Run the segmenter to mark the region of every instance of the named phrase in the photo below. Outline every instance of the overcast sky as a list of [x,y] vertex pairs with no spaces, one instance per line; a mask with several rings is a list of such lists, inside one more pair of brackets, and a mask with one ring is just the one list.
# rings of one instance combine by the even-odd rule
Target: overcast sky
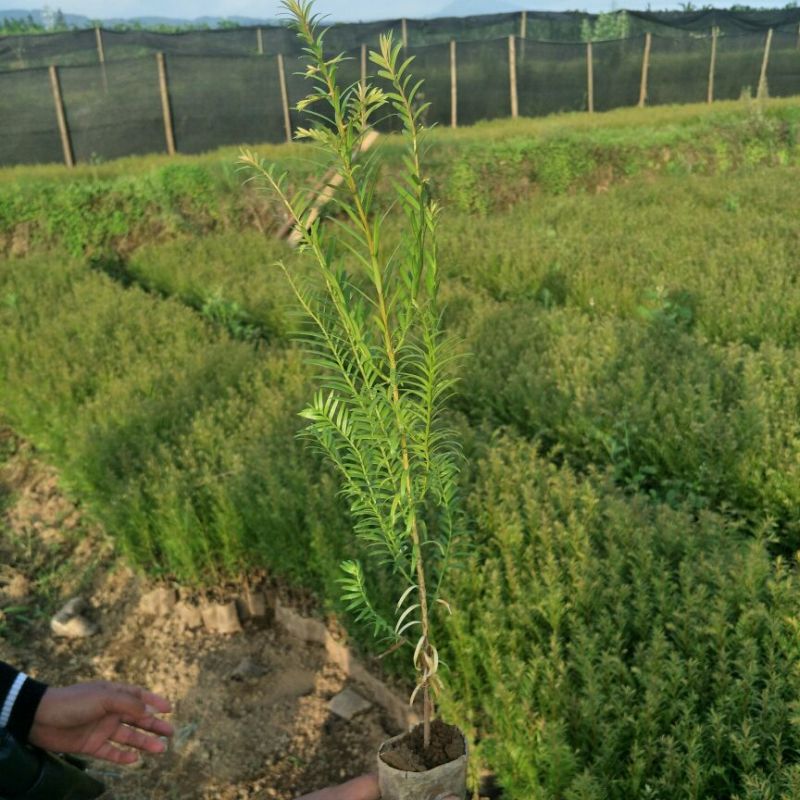
[[[145,16],[160,16],[192,19],[202,16],[243,16],[270,19],[280,14],[279,0],[159,0],[63,0],[0,0],[0,9],[40,9],[46,4],[53,8],[94,18],[107,18]],[[406,17],[434,17],[440,9],[452,5],[452,0],[317,0],[317,10],[336,20],[361,20]],[[495,0],[485,0],[484,6],[488,9],[507,10],[514,7],[542,10],[566,10],[609,11],[612,7],[619,8],[645,9],[649,5],[654,9],[679,9],[679,0],[563,0]],[[748,0],[749,5],[774,7],[784,5],[785,0]],[[465,0],[464,5],[471,4],[476,0]],[[712,3],[720,8],[728,4]],[[706,4],[696,0],[695,4],[701,6]]]

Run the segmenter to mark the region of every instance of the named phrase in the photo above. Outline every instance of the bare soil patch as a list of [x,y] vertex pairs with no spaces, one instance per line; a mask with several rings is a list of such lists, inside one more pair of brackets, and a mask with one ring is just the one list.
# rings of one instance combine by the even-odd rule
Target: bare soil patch
[[[176,614],[152,618],[138,613],[140,598],[151,586],[118,561],[104,532],[87,522],[79,507],[61,492],[55,471],[39,462],[31,448],[0,428],[0,658],[53,685],[103,679],[145,685],[173,700],[176,735],[169,752],[131,769],[94,765],[118,800],[188,800],[256,798],[290,798],[375,769],[375,755],[382,740],[399,732],[389,715],[376,704],[347,723],[329,712],[328,701],[348,683],[340,668],[329,661],[323,646],[298,641],[271,625],[245,621],[243,633],[227,636],[187,629]],[[49,629],[50,616],[63,602],[78,593],[90,602],[88,615],[100,631],[89,639],[55,639]]]

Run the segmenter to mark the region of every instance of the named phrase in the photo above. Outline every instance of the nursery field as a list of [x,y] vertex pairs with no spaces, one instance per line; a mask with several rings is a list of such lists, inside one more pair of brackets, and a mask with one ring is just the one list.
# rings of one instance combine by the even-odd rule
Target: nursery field
[[[442,213],[438,238],[444,325],[459,352],[448,416],[465,447],[461,487],[470,543],[444,591],[456,613],[440,628],[439,650],[447,664],[442,708],[470,737],[475,769],[491,769],[504,796],[516,800],[789,800],[800,796],[800,575],[800,192],[800,102],[786,99],[505,121],[432,134],[427,160]],[[304,423],[297,413],[313,394],[313,373],[294,341],[296,303],[276,260],[313,283],[307,258],[273,237],[282,220],[277,204],[241,180],[233,150],[189,158],[145,157],[66,169],[47,167],[0,170],[0,419],[59,472],[60,483],[126,562],[151,577],[204,591],[263,572],[311,597],[319,613],[334,614],[367,653],[373,645],[339,600],[340,562],[361,555],[336,477],[296,435]],[[376,148],[380,172],[376,203],[389,211],[381,244],[388,258],[402,235],[388,198],[402,159],[399,142],[390,135]],[[297,145],[258,149],[288,169],[292,184],[318,179],[322,167]],[[365,576],[379,602],[395,605],[393,577],[377,568]],[[10,611],[0,629],[24,640],[29,620]],[[387,671],[404,682],[406,663],[388,658]],[[258,797],[291,797],[297,785],[288,783]]]

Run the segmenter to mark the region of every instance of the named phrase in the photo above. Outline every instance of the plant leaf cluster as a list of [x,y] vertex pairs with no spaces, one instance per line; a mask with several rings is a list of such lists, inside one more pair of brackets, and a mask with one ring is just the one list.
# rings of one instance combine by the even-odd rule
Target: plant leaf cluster
[[[315,124],[297,129],[297,137],[314,142],[333,164],[334,177],[329,185],[342,187],[330,200],[334,211],[324,227],[311,211],[318,193],[306,192],[290,198],[285,190],[286,180],[247,152],[241,160],[281,198],[301,237],[301,248],[314,259],[317,281],[309,282],[284,269],[304,314],[297,337],[318,374],[318,391],[301,414],[309,423],[303,432],[337,469],[350,509],[356,534],[369,555],[403,587],[394,621],[385,617],[371,601],[361,565],[356,561],[345,562],[341,584],[349,609],[387,643],[416,643],[414,662],[421,675],[418,689],[437,685],[439,660],[428,626],[429,608],[450,606],[439,596],[442,580],[453,557],[461,528],[457,491],[460,454],[455,433],[444,423],[443,410],[453,388],[453,351],[442,330],[438,303],[439,269],[436,242],[438,211],[421,167],[424,103],[416,102],[421,83],[413,81],[401,47],[388,36],[381,37],[379,50],[369,54],[383,88],[362,81],[342,88],[336,79],[343,56],[326,57],[319,21],[307,1],[289,0],[284,4],[291,14],[310,60],[305,75],[313,90],[297,105]],[[395,201],[385,214],[375,212],[376,160],[360,156],[373,124],[390,116],[400,120],[407,144],[402,173],[395,185]],[[386,214],[398,209],[406,222],[398,244],[387,253],[382,246],[382,226]]]

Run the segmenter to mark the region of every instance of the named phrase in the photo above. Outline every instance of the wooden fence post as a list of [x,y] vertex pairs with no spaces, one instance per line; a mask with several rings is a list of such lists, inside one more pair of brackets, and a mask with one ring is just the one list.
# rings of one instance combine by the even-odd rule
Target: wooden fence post
[[712,29],[711,52],[708,81],[707,103],[712,105],[714,98],[714,90],[715,72],[717,51],[718,27],[714,26]]
[[652,34],[648,31],[645,36],[645,44],[642,67],[639,101],[638,106],[644,108],[648,92],[648,84],[649,72],[650,56],[652,40]]
[[174,155],[176,151],[170,100],[169,96],[165,57],[163,52],[158,52],[156,56],[159,78],[160,91],[167,149],[168,154]]
[[511,114],[512,118],[517,118],[519,114],[518,102],[517,81],[516,56],[516,37],[512,34],[508,39],[509,64],[510,98]]
[[521,11],[520,28],[520,61],[524,61],[527,35],[527,11]]
[[277,56],[283,115],[286,139],[287,143],[291,143],[292,139],[292,132],[288,96],[288,91],[287,87],[283,55],[280,52]]
[[49,68],[49,72],[56,113],[64,159],[66,166],[71,168],[74,167],[74,160],[70,136],[61,91],[57,67],[52,64]]
[[96,25],[95,30],[96,47],[97,47],[99,63],[103,64],[105,60],[104,50],[102,38],[102,33],[100,27]]
[[408,36],[407,21],[404,17],[401,21],[401,31],[403,48],[406,49],[408,48]]
[[367,77],[367,45],[364,43],[361,44],[360,59],[360,64],[361,68],[360,75],[360,80],[362,87],[366,87]]
[[451,39],[450,46],[450,66],[451,88],[451,128],[457,128],[457,71],[456,48],[456,41]]
[[263,35],[262,28],[258,27],[256,31],[257,41],[257,51],[259,55],[264,55],[263,39]]
[[101,68],[102,80],[105,93],[108,93],[108,86],[107,73],[105,63],[104,44],[103,46],[102,33],[99,26],[95,26],[95,35],[98,58]]
[[587,90],[588,110],[589,114],[594,112],[594,92],[593,69],[593,55],[592,44],[591,40],[587,42]]
[[761,69],[758,87],[757,98],[766,98],[768,90],[767,83],[767,74],[768,64],[773,34],[773,29],[770,28],[767,34]]

